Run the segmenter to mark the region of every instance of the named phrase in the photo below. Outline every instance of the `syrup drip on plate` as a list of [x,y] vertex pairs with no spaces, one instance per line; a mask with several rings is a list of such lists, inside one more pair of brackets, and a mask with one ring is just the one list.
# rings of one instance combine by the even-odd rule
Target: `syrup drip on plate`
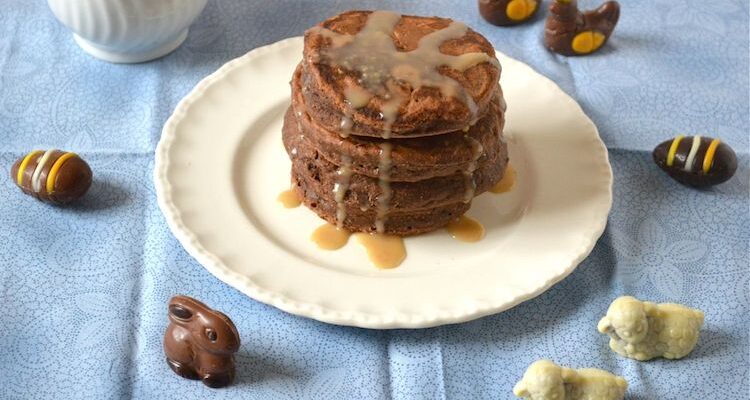
[[350,237],[351,233],[345,230],[328,223],[326,223],[315,230],[311,236],[311,240],[320,248],[326,250],[336,250],[346,245]]
[[[360,244],[365,248],[369,259],[374,266],[381,269],[389,269],[397,267],[402,263],[406,256],[406,251],[403,238],[399,236],[386,235],[375,233],[356,233],[355,236]],[[316,244],[318,248],[326,250],[336,250],[342,248],[348,243],[351,233],[344,229],[339,228],[329,223],[327,223],[317,228],[310,237],[312,241]]]
[[399,236],[386,235],[377,233],[357,233],[355,235],[359,243],[366,249],[369,259],[377,268],[384,269],[389,269],[394,268],[400,265],[406,257],[406,250],[403,238]]
[[508,164],[502,179],[494,186],[488,191],[498,194],[509,192],[513,187],[515,183],[517,174],[515,169],[513,168],[511,164]]
[[482,224],[476,219],[464,215],[449,223],[445,228],[454,239],[465,242],[479,242],[484,236],[485,230]]
[[277,198],[277,200],[286,208],[295,208],[301,205],[301,200],[297,193],[294,189],[291,189],[281,192]]

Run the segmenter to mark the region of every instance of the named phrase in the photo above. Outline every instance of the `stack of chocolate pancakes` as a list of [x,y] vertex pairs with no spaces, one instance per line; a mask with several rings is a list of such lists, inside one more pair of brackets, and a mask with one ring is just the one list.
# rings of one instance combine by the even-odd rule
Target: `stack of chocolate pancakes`
[[375,232],[402,236],[422,233],[438,229],[466,212],[475,196],[489,189],[502,178],[508,162],[507,147],[502,137],[505,105],[499,83],[500,67],[490,43],[479,34],[450,19],[403,16],[391,12],[350,11],[331,18],[305,33],[304,58],[292,77],[292,103],[284,118],[283,141],[292,162],[292,184],[305,205],[332,224],[352,232]]

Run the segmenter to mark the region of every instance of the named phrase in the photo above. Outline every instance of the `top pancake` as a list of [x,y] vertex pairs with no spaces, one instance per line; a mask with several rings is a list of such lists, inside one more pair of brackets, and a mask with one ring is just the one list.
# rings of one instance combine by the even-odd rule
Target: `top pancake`
[[[348,45],[343,36],[357,35],[365,26],[372,13],[368,11],[350,11],[331,18],[306,32],[304,46],[303,81],[305,101],[320,124],[332,131],[341,131],[342,122],[351,114],[352,134],[361,136],[384,137],[384,130],[388,129],[384,109],[390,99],[400,98],[395,119],[389,129],[392,138],[436,135],[462,129],[472,124],[485,113],[498,85],[500,71],[492,45],[481,35],[449,19],[433,17],[401,16],[389,35],[396,50],[394,54],[373,52],[381,61],[354,59],[354,68],[348,69],[330,55]],[[347,88],[363,86],[362,62],[380,63],[384,57],[392,57],[397,53],[406,53],[419,51],[421,38],[448,28],[462,28],[460,36],[442,41],[436,48],[438,55],[473,57],[484,61],[464,64],[463,71],[446,65],[434,66],[435,70],[458,90],[451,93],[428,83],[417,87],[390,74],[382,77],[382,91],[373,94],[363,107],[353,108],[345,95]],[[390,62],[391,66],[399,66],[397,62]]]
[[[292,104],[295,120],[287,122],[299,124],[298,130],[305,135],[305,142],[333,164],[342,165],[341,157],[345,155],[351,157],[353,163],[350,168],[356,173],[377,178],[380,161],[381,143],[392,142],[390,181],[398,181],[413,182],[440,176],[452,175],[458,171],[465,171],[471,163],[495,158],[500,150],[504,123],[503,96],[499,86],[486,114],[466,131],[456,131],[435,136],[408,138],[388,141],[380,138],[351,136],[344,138],[321,127],[317,122],[315,115],[309,113],[302,94],[301,77],[301,69],[299,66],[292,79]],[[481,151],[481,158],[474,152],[477,145]]]

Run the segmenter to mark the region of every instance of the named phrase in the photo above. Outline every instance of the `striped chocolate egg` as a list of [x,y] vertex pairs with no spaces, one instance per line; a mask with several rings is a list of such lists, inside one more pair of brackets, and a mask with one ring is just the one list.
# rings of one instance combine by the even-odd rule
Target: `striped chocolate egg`
[[92,183],[92,172],[88,164],[76,154],[53,149],[47,151],[35,150],[18,159],[11,169],[11,178],[24,193],[46,202],[57,204],[63,204],[77,199],[84,195]]
[[658,166],[677,181],[686,185],[697,187],[706,187],[722,183],[731,178],[737,169],[737,159],[733,150],[719,139],[699,136],[685,136],[681,135],[660,144],[653,150],[653,159]]

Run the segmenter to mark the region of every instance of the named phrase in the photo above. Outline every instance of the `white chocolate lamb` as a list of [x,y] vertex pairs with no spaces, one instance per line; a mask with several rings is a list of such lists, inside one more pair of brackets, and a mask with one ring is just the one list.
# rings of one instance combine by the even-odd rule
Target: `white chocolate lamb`
[[609,344],[614,351],[623,356],[641,361],[648,360],[657,357],[663,357],[669,359],[677,359],[685,357],[694,349],[699,338],[699,333],[704,321],[704,315],[702,311],[671,303],[664,303],[658,304],[646,301],[641,301],[631,296],[624,296],[616,299],[610,306],[605,317],[600,320],[597,327],[599,332],[608,334],[611,338]]
[[530,365],[521,380],[515,385],[513,392],[516,396],[532,400],[623,400],[628,385],[625,379],[603,370],[595,369],[582,369],[576,370],[559,366],[548,360],[539,360]]

